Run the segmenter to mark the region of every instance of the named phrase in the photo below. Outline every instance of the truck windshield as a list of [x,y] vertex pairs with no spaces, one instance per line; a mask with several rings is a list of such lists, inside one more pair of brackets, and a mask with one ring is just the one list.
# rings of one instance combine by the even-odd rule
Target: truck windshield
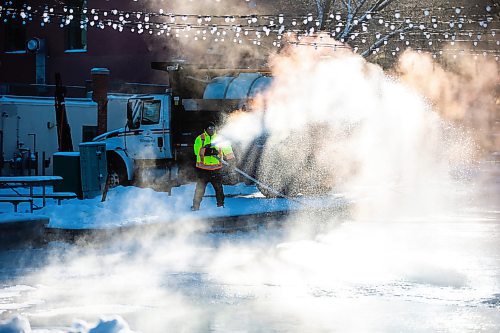
[[141,124],[145,125],[154,124],[158,124],[160,119],[160,110],[161,102],[158,100],[154,100],[152,101],[144,101],[142,120]]

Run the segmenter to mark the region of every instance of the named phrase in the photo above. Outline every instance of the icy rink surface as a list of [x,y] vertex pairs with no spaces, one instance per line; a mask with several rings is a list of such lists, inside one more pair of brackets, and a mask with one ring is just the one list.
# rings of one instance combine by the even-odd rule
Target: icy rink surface
[[20,332],[29,325],[33,332],[258,332],[262,331],[289,332],[498,332],[500,328],[500,221],[498,164],[491,164],[487,175],[479,185],[483,190],[473,196],[465,185],[455,198],[464,204],[454,211],[416,214],[386,218],[340,219],[333,217],[331,221],[310,221],[306,215],[298,215],[281,228],[232,233],[206,233],[187,219],[181,227],[162,235],[140,234],[99,244],[70,244],[55,242],[44,248],[4,251],[0,253],[0,319],[4,320],[0,330]]

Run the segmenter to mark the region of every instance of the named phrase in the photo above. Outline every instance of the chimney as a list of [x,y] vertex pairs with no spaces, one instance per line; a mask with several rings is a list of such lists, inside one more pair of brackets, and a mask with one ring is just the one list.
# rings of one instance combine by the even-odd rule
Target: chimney
[[97,135],[107,132],[107,102],[108,84],[110,71],[106,68],[93,68],[91,71],[91,77],[93,90],[92,95],[92,100],[98,104],[97,125]]

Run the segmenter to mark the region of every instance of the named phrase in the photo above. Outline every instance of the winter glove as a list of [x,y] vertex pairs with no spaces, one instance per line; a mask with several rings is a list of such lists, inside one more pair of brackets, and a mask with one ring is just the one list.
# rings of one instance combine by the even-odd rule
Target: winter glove
[[218,150],[210,145],[211,144],[208,144],[204,146],[205,150],[205,156],[217,156],[218,154]]

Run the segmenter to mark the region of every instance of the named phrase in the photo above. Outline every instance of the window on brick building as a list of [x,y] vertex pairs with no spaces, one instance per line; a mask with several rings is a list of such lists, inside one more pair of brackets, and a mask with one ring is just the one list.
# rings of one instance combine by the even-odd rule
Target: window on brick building
[[[5,52],[25,52],[26,34],[26,26],[24,20],[19,16],[14,16],[5,19],[8,21],[0,23],[3,25],[5,35],[4,48]],[[11,5],[14,8],[22,6],[21,1],[13,1]]]
[[97,136],[97,126],[82,125],[82,142],[89,142]]
[[87,46],[87,31],[83,23],[85,19],[85,14],[83,14],[83,10],[86,6],[86,0],[65,0],[65,4],[70,8],[73,9],[73,18],[68,25],[65,26],[65,47],[66,51],[82,51],[86,50]]

